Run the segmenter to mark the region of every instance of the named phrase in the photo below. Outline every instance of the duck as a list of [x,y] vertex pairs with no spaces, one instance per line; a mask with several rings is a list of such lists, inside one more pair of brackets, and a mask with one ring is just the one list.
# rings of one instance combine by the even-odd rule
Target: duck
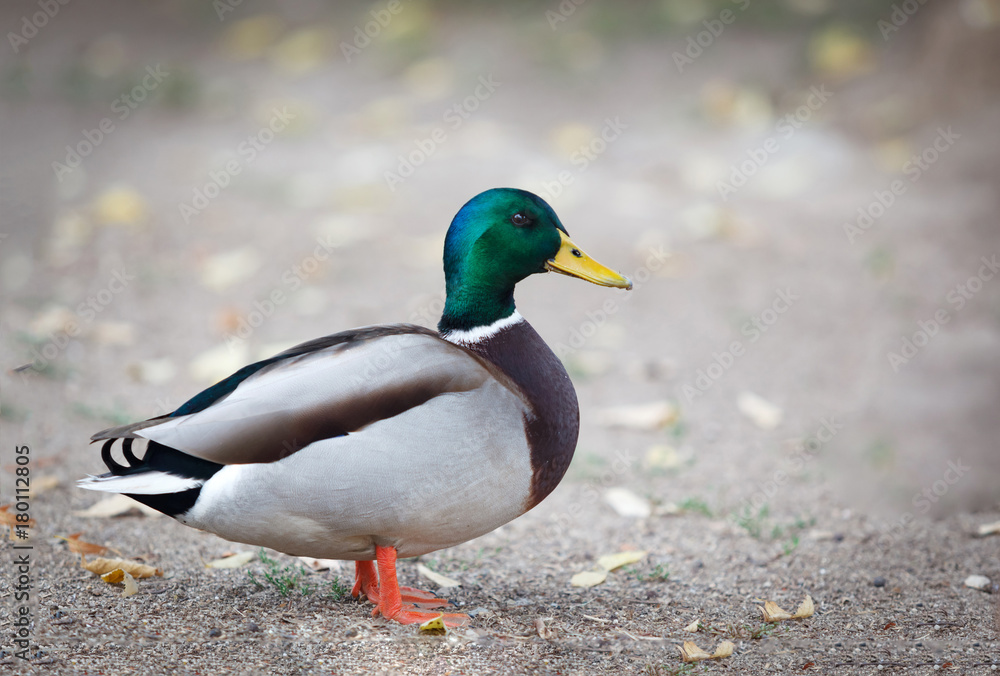
[[441,618],[449,626],[465,625],[470,619],[433,593],[398,585],[396,559],[422,556],[487,534],[535,507],[558,486],[571,462],[579,435],[579,409],[575,389],[562,363],[515,307],[514,286],[532,274],[555,272],[603,286],[630,290],[631,280],[590,258],[575,244],[551,206],[535,193],[513,188],[493,188],[475,196],[456,213],[445,236],[443,259],[446,299],[437,330],[404,323],[357,328],[312,340],[248,365],[191,398],[171,413],[95,433],[108,472],[79,480],[80,488],[124,494],[189,526],[233,541],[272,549],[289,555],[355,561],[354,597],[375,604],[372,614],[407,625]]

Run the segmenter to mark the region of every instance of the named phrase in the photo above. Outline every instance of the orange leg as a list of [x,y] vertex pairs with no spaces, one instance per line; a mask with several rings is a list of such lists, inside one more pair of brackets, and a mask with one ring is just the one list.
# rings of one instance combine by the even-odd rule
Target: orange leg
[[356,561],[356,578],[354,586],[351,593],[354,598],[359,598],[362,593],[370,600],[376,603],[378,598],[378,580],[375,566],[372,561]]
[[[437,598],[426,592],[409,588],[400,588],[397,581],[395,564],[397,556],[396,550],[391,547],[376,546],[377,563],[379,578],[376,605],[373,615],[380,614],[387,619],[395,620],[403,624],[421,623],[441,616],[447,626],[460,626],[466,624],[470,618],[466,614],[450,613],[441,613],[429,610],[430,608],[451,606],[446,600]],[[402,594],[402,589],[406,589],[406,595]]]

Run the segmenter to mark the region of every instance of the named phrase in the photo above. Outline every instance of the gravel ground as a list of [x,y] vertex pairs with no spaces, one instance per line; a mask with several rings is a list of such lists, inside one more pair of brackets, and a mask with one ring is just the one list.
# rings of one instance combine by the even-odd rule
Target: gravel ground
[[[669,39],[602,33],[589,4],[551,30],[541,11],[499,16],[445,14],[408,4],[371,44],[343,53],[368,9],[338,14],[312,3],[234,5],[221,21],[186,4],[63,6],[16,60],[3,53],[2,345],[2,504],[12,501],[18,446],[31,448],[30,660],[15,656],[16,549],[2,546],[0,592],[5,608],[0,663],[22,674],[561,673],[992,673],[1000,668],[1000,596],[964,586],[970,574],[1000,582],[1000,536],[973,538],[979,526],[997,521],[1000,288],[981,259],[1000,253],[995,79],[996,28],[971,29],[958,10],[928,6],[887,41],[874,29],[859,44],[818,24],[807,33],[766,33],[737,21],[679,73],[675,57],[702,28],[696,23]],[[471,626],[435,636],[370,617],[370,605],[337,597],[335,581],[350,586],[352,566],[308,574],[286,596],[263,578],[270,568],[259,559],[235,570],[205,568],[205,562],[252,548],[146,515],[92,518],[76,515],[101,497],[74,488],[73,480],[103,468],[87,438],[99,429],[163,413],[236,367],[298,341],[360,325],[408,320],[433,326],[441,307],[440,243],[451,216],[472,194],[497,185],[517,185],[547,196],[581,247],[640,282],[630,295],[547,275],[519,286],[519,310],[564,357],[579,392],[583,422],[577,456],[561,487],[534,511],[493,533],[418,561],[462,584],[440,592],[474,615]],[[75,533],[164,570],[128,597],[83,569],[60,537]],[[648,554],[591,589],[569,584],[602,555],[636,549]],[[658,424],[614,425],[612,407],[668,401],[677,413]],[[792,611],[808,593],[816,606],[811,618],[764,625],[758,609],[766,599]],[[59,162],[108,116],[115,125],[78,166],[62,175]],[[677,648],[688,639],[711,651],[723,639],[736,644],[732,657],[685,666]],[[717,184],[763,151],[767,158],[732,195],[721,196]],[[626,488],[649,513],[624,517],[605,498],[609,488]],[[938,316],[927,346],[895,367],[889,357]],[[148,68],[169,72],[120,118]],[[402,561],[402,583],[432,589],[413,561]],[[0,27],[18,26],[27,5],[0,9]],[[937,157],[918,172],[905,163],[937,143]],[[262,132],[277,110],[290,119],[272,140]],[[901,185],[883,216],[869,205]],[[398,157],[416,153],[412,176]],[[768,404],[746,408],[750,391]],[[67,319],[82,330],[65,340]],[[270,552],[281,567],[299,562]],[[859,208],[876,218],[859,226]]]

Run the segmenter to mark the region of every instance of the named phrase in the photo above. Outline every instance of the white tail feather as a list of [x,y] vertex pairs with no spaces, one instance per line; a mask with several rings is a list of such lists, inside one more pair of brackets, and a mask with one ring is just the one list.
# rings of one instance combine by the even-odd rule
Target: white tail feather
[[204,480],[181,476],[159,471],[149,471],[123,476],[110,475],[98,476],[90,476],[77,482],[78,486],[85,489],[105,492],[148,495],[177,493],[204,485]]

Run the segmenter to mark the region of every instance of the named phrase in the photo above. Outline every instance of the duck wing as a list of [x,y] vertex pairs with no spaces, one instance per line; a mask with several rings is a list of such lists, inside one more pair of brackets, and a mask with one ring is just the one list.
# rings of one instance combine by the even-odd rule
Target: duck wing
[[201,459],[221,465],[276,462],[320,440],[354,434],[375,423],[392,418],[441,396],[466,394],[498,381],[530,410],[530,406],[518,387],[496,366],[467,349],[444,340],[436,332],[414,325],[403,324],[355,329],[304,343],[273,357],[248,366],[192,398],[169,415],[99,432],[92,440],[144,438]]

